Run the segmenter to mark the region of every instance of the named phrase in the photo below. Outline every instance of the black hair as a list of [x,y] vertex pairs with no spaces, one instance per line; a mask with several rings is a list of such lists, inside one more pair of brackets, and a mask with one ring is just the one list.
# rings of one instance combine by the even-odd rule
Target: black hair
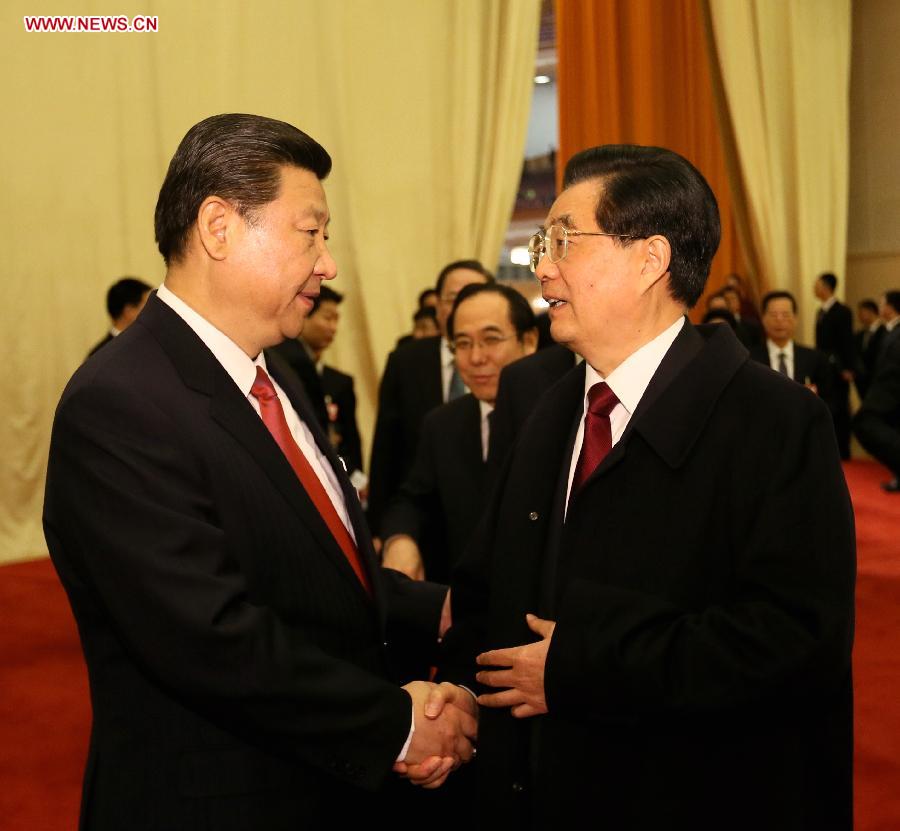
[[726,309],[711,309],[706,312],[701,322],[705,324],[717,320],[723,320],[730,326],[732,330],[736,330],[736,320],[733,314]]
[[184,255],[190,230],[196,221],[200,206],[207,197],[217,195],[234,203],[241,216],[252,217],[254,211],[277,198],[280,188],[282,166],[293,166],[311,171],[319,180],[326,178],[331,169],[331,158],[322,146],[294,126],[274,119],[248,114],[222,114],[207,118],[192,127],[181,141],[170,163],[160,191],[155,211],[155,236],[159,250],[167,264],[177,261]]
[[838,281],[836,276],[832,273],[823,273],[819,275],[818,280],[827,285],[832,293],[835,291]]
[[[709,275],[710,265],[720,241],[720,221],[716,199],[706,180],[694,166],[679,154],[665,148],[631,145],[604,145],[582,151],[571,158],[566,166],[563,184],[565,188],[586,180],[597,179],[601,184],[595,215],[597,226],[605,232],[641,240],[657,234],[667,238],[671,248],[669,292],[675,300],[691,308],[701,296]],[[632,241],[627,239],[614,239],[617,244],[628,246]]]
[[896,312],[900,313],[900,290],[888,290],[884,295],[886,304],[891,306]]
[[786,299],[791,302],[793,314],[797,314],[797,305],[796,300],[793,294],[784,290],[774,290],[776,291],[771,291],[764,295],[761,301],[761,310],[764,315],[768,306],[771,301],[779,299]]
[[458,260],[450,263],[442,268],[437,278],[435,289],[436,293],[440,297],[445,280],[450,273],[455,270],[462,269],[475,271],[484,276],[487,283],[491,283],[495,280],[493,275],[480,261],[473,259],[468,260]]
[[123,277],[113,284],[108,290],[106,297],[106,306],[108,314],[112,320],[118,319],[127,306],[135,306],[139,304],[146,293],[152,290],[151,286],[136,277]]
[[858,304],[858,308],[865,308],[871,311],[877,315],[879,310],[877,302],[875,300],[868,298],[861,300]]
[[312,316],[319,308],[323,301],[330,301],[338,305],[343,301],[344,295],[336,291],[325,285],[321,285],[319,295],[313,299],[313,306],[308,315]]
[[507,300],[509,319],[516,332],[517,338],[521,341],[525,333],[537,326],[534,312],[530,305],[521,293],[510,287],[496,282],[469,284],[462,289],[457,296],[447,322],[447,334],[449,339],[454,338],[454,324],[456,312],[462,302],[476,295],[487,292],[498,294]]
[[434,307],[429,306],[425,306],[416,310],[416,311],[413,315],[413,321],[415,322],[426,319],[430,319],[436,321],[436,311]]
[[420,310],[425,307],[425,300],[431,295],[437,296],[438,292],[433,288],[427,288],[419,293],[417,300],[417,306]]

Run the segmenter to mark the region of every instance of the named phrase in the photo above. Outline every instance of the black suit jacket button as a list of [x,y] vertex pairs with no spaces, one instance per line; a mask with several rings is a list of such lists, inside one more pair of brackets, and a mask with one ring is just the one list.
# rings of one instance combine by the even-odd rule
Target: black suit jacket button
[[537,512],[533,511],[529,513],[529,520],[533,521],[537,521],[539,519],[539,515]]

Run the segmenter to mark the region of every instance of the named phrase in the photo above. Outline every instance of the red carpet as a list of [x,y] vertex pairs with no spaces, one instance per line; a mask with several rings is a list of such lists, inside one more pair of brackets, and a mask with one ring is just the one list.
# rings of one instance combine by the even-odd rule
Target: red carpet
[[[87,683],[76,632],[63,591],[48,560],[0,567],[0,608],[4,611],[0,634],[0,831],[68,831],[77,827],[80,781],[87,747],[90,715]],[[850,462],[845,468],[856,511],[859,566],[855,660],[856,717],[856,831],[897,831],[900,827],[900,495],[885,495],[878,486],[887,476],[885,470],[870,462]]]

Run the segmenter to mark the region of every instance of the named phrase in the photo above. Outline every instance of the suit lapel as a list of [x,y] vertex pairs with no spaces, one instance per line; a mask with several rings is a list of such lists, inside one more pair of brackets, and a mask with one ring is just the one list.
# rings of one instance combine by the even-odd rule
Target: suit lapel
[[[365,595],[365,590],[277,444],[250,403],[243,395],[223,367],[191,328],[171,309],[153,294],[149,299],[138,321],[151,330],[174,364],[186,386],[210,398],[210,416],[242,446],[259,466],[317,539],[328,560]],[[287,374],[276,370],[276,380],[285,391],[333,465],[339,464],[321,443],[319,429],[304,396]],[[369,571],[368,536],[360,537],[357,522],[353,520],[363,561]],[[344,493],[353,519],[352,504]],[[338,472],[337,477],[343,486],[344,477]]]

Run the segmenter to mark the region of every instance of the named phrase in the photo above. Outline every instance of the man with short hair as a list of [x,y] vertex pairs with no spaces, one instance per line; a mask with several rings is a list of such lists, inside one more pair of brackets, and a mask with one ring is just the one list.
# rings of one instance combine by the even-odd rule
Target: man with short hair
[[893,290],[885,293],[881,300],[881,315],[885,330],[871,383],[853,422],[853,430],[863,447],[890,470],[893,477],[881,485],[887,493],[900,493],[900,290]]
[[298,335],[323,283],[337,275],[327,244],[329,212],[322,184],[332,165],[326,149],[290,124],[253,115],[225,114],[206,119],[188,130],[169,165],[155,212],[156,240],[167,267],[164,283],[132,326],[75,373],[62,396],[53,425],[43,520],[49,551],[72,604],[88,665],[94,720],[84,788],[82,827],[102,831],[203,828],[280,831],[305,827],[341,827],[381,815],[384,785],[393,769],[433,786],[470,754],[475,722],[454,704],[435,719],[424,712],[431,685],[418,681],[401,688],[387,680],[384,620],[402,611],[394,602],[406,596],[408,620],[436,633],[444,592],[378,570],[358,499],[290,370],[263,350]]
[[815,333],[815,347],[825,354],[831,365],[834,377],[832,401],[832,410],[841,458],[850,459],[850,430],[849,385],[853,378],[853,369],[856,364],[856,359],[853,341],[852,316],[850,309],[835,297],[837,278],[833,273],[824,273],[819,275],[814,284],[814,294],[822,303],[817,315]]
[[696,168],[671,150],[617,144],[585,150],[568,161],[562,191],[532,244],[532,263],[550,309],[553,338],[585,358],[544,395],[521,430],[475,537],[452,582],[454,625],[447,635],[443,676],[480,690],[479,772],[483,783],[479,815],[486,827],[538,828],[573,827],[585,821],[613,829],[689,828],[693,831],[851,828],[852,717],[850,672],[854,574],[853,517],[828,410],[815,395],[753,361],[725,326],[693,327],[684,314],[701,296],[720,236],[716,198]]
[[88,352],[88,358],[111,341],[134,322],[144,305],[152,289],[150,285],[135,277],[122,277],[108,289],[106,300],[106,307],[112,326],[105,336]]
[[739,340],[746,348],[751,349],[762,341],[762,335],[760,327],[756,320],[743,317],[742,312],[742,299],[739,291],[734,285],[727,285],[719,292],[720,296],[724,299],[728,309],[732,314],[736,323],[734,331]]
[[332,343],[336,335],[340,316],[339,307],[343,300],[343,295],[323,285],[305,322],[300,337],[287,340],[272,349],[288,362],[301,380],[315,408],[322,427],[326,432],[334,448],[343,461],[356,489],[364,488],[368,480],[362,472],[361,442],[356,419],[356,400],[353,377],[325,364],[323,358],[324,352]]
[[380,527],[386,508],[409,472],[414,459],[422,422],[426,414],[441,404],[465,394],[466,390],[457,372],[446,334],[446,323],[457,295],[467,284],[493,282],[493,276],[478,260],[457,260],[446,265],[439,273],[435,287],[437,294],[436,319],[440,334],[434,337],[417,339],[401,344],[389,355],[379,388],[378,408],[371,454],[368,517],[373,530]]
[[825,403],[830,405],[833,388],[833,375],[827,357],[820,351],[795,343],[794,338],[797,323],[796,312],[796,300],[790,292],[778,290],[767,293],[762,299],[762,322],[766,336],[766,343],[750,350],[751,357],[785,376],[805,385],[809,389],[821,397]]
[[438,407],[425,417],[413,468],[386,513],[381,530],[384,564],[417,579],[449,582],[450,575],[468,543],[484,508],[486,465],[491,437],[490,416],[494,408],[502,368],[514,361],[535,352],[537,341],[534,312],[521,294],[510,287],[491,283],[474,283],[462,289],[448,318],[447,334],[454,351],[458,370],[471,393]]

